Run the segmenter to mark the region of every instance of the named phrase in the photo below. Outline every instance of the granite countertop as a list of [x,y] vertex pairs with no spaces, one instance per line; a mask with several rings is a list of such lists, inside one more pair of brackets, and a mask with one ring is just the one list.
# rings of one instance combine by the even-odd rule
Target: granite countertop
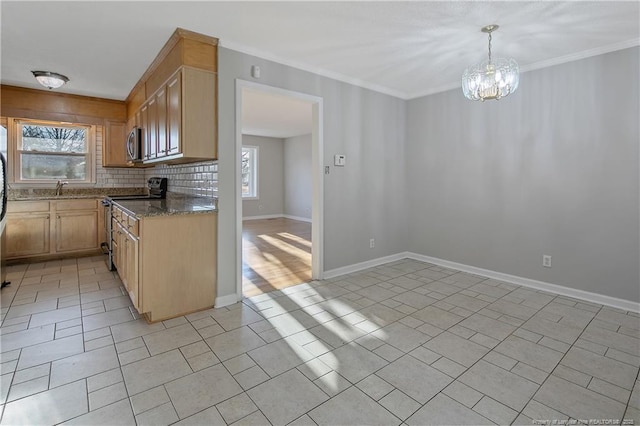
[[55,195],[55,189],[47,188],[19,189],[9,189],[7,195],[8,201],[26,201],[49,200],[82,199],[86,199],[103,198],[109,195],[113,196],[132,195],[147,195],[146,188],[68,188],[64,187],[60,195]]
[[157,216],[210,213],[217,212],[217,198],[209,198],[184,195],[182,196],[169,196],[165,199],[161,200],[154,200],[150,199],[140,200],[114,200],[114,204],[126,210],[130,213],[139,218]]

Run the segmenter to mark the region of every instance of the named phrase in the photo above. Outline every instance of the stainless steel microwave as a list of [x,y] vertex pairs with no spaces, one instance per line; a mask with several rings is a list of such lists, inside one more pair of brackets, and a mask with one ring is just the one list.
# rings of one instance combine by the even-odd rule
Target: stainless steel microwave
[[142,129],[138,127],[134,127],[129,134],[126,141],[126,149],[127,161],[132,162],[142,162],[142,148],[141,144],[142,140]]

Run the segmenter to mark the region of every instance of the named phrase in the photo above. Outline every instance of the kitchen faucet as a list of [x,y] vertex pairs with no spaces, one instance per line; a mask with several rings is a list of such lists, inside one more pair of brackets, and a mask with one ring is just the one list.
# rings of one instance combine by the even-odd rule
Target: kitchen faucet
[[67,181],[63,182],[59,180],[58,179],[56,186],[56,194],[54,195],[58,196],[61,195],[61,191],[63,186],[69,183]]

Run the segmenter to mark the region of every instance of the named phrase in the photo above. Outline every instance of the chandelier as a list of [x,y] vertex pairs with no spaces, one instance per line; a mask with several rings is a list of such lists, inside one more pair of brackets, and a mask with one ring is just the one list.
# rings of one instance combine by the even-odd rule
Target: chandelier
[[481,28],[481,32],[488,33],[488,60],[483,61],[466,69],[462,76],[462,88],[464,96],[468,99],[477,101],[478,100],[484,101],[490,99],[499,99],[512,93],[517,89],[519,82],[519,68],[517,62],[511,58],[507,59],[503,58],[492,59],[491,45],[492,37],[492,32],[498,29],[499,25],[489,25]]

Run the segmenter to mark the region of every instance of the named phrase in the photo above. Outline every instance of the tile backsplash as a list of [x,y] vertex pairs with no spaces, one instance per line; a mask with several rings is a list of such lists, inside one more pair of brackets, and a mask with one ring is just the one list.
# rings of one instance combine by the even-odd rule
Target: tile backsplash
[[95,187],[102,188],[146,187],[145,169],[121,168],[102,168],[102,152],[103,130],[103,126],[97,126],[96,141],[96,183]]
[[180,165],[158,165],[145,171],[145,178],[154,177],[164,177],[168,178],[168,191],[186,194],[195,196],[212,197],[217,197],[218,183],[218,166],[217,161],[206,161],[202,162]]
[[209,161],[180,165],[158,165],[152,168],[143,169],[123,168],[102,168],[102,144],[103,136],[100,126],[97,134],[96,161],[97,165],[96,174],[96,188],[115,188],[134,187],[145,188],[147,179],[151,177],[168,177],[168,191],[197,196],[213,197],[217,196],[218,180],[218,166],[217,161]]

